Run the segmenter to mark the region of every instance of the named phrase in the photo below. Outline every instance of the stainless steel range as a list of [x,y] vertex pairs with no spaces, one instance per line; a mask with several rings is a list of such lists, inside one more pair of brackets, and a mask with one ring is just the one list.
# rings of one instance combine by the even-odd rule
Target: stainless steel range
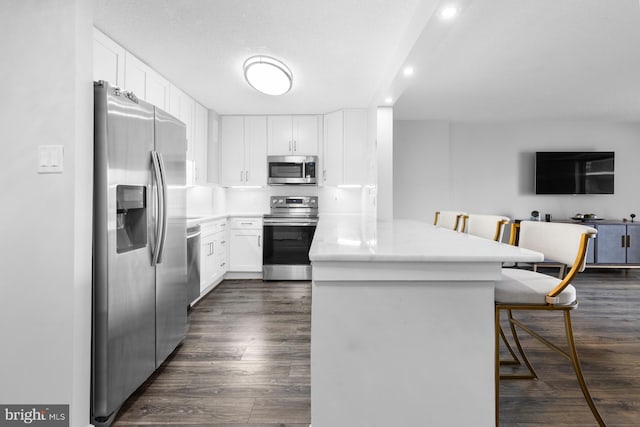
[[308,255],[318,220],[318,198],[314,196],[270,196],[271,213],[264,216],[263,278],[265,280],[311,280],[311,267]]

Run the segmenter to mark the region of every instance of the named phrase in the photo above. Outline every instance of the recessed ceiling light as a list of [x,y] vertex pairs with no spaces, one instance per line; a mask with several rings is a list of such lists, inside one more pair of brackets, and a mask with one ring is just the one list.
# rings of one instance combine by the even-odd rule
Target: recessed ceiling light
[[405,67],[403,70],[403,74],[406,76],[410,76],[414,74],[414,69],[411,67]]
[[440,17],[444,19],[451,19],[458,15],[458,10],[456,7],[452,6],[447,6],[449,7],[445,7],[440,10]]
[[384,100],[385,103],[390,104],[393,102],[393,98],[391,97],[386,97]]
[[245,61],[243,66],[245,79],[252,87],[261,92],[270,95],[282,95],[288,92],[292,86],[292,74],[289,68],[283,62],[271,57],[262,55],[257,55],[249,58]]

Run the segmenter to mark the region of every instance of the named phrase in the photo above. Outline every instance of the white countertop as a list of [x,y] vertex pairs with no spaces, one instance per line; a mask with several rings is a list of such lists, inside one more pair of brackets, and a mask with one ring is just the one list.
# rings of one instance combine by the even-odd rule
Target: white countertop
[[187,228],[195,225],[222,219],[234,217],[257,218],[262,218],[265,213],[240,213],[235,212],[231,213],[207,214],[196,215],[187,218]]
[[544,260],[540,253],[437,227],[429,223],[409,220],[377,221],[374,217],[355,215],[321,215],[309,255],[311,262],[330,261],[374,261],[407,262],[533,262]]

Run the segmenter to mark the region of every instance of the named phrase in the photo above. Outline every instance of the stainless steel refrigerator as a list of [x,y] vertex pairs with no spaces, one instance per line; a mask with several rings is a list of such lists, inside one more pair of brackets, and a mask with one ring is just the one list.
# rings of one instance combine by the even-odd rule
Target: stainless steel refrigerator
[[187,328],[186,189],[186,133],[184,124],[165,112],[104,82],[96,82],[94,86],[94,189],[92,383],[92,422],[96,425],[110,425],[121,405],[161,364],[183,339]]

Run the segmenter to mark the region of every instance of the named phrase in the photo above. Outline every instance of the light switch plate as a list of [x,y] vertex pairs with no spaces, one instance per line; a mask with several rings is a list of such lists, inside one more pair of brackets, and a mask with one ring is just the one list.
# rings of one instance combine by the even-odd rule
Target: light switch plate
[[60,145],[38,145],[38,154],[37,159],[38,165],[37,169],[38,173],[62,173],[64,164],[64,146]]

